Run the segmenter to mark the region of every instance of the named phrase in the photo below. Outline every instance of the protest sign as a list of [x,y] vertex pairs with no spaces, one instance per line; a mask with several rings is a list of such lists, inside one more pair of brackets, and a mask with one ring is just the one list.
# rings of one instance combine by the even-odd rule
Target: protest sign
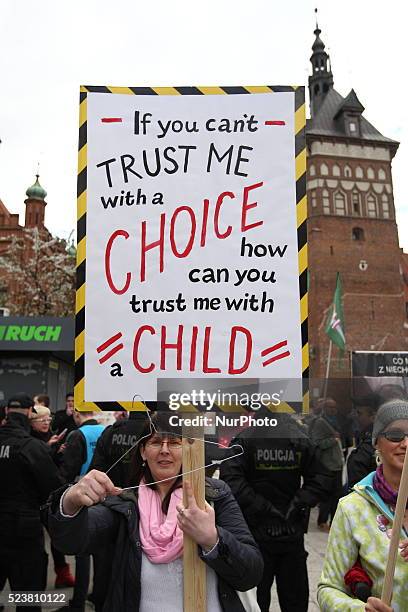
[[395,352],[391,351],[351,351],[351,363],[353,390],[353,397],[356,401],[360,401],[368,396],[372,394],[379,394],[384,400],[393,396],[400,397],[404,397],[408,391],[408,352],[404,351]]
[[130,409],[134,394],[154,402],[159,378],[300,378],[307,374],[306,200],[304,126],[304,88],[285,87],[185,88],[125,88],[81,87],[78,195],[78,275],[76,341],[76,405],[84,409],[96,406],[113,411],[118,404]]

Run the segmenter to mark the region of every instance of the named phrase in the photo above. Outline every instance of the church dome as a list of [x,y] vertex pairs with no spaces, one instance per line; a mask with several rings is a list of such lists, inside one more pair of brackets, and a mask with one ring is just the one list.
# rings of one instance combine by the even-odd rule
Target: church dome
[[46,190],[40,185],[39,180],[39,176],[37,173],[35,183],[30,187],[27,189],[26,194],[29,199],[34,199],[44,201],[47,194]]

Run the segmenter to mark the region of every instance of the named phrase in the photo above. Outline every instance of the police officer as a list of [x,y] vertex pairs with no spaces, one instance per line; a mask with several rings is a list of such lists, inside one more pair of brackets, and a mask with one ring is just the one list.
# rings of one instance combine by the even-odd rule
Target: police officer
[[[138,411],[130,411],[129,418],[123,419],[119,419],[112,425],[107,427],[99,438],[97,442],[93,458],[88,470],[95,469],[105,472],[117,462],[118,462],[109,472],[109,477],[116,486],[124,487],[128,484],[131,473],[131,460],[134,452],[130,450],[140,438],[146,422],[146,413]],[[130,451],[122,459],[121,458],[127,451]]]
[[[30,418],[33,408],[33,400],[26,393],[19,393],[8,399],[6,423],[0,429],[0,575],[7,577],[12,591],[45,590],[47,574],[47,555],[44,548],[43,527],[40,518],[40,505],[44,503],[50,493],[62,484],[56,467],[45,444],[30,435]],[[31,606],[31,610],[41,610],[41,607]],[[25,610],[28,608],[17,606],[17,610]]]
[[304,429],[288,414],[268,412],[268,416],[276,420],[276,427],[252,427],[242,431],[230,444],[240,443],[245,453],[222,464],[220,477],[228,483],[263,554],[265,567],[263,578],[257,588],[257,600],[262,612],[268,612],[270,607],[271,589],[275,576],[279,601],[282,612],[307,612],[309,593],[306,561],[307,555],[304,546],[304,534],[307,530],[310,508],[327,495],[331,484],[330,476],[316,459],[315,450]]

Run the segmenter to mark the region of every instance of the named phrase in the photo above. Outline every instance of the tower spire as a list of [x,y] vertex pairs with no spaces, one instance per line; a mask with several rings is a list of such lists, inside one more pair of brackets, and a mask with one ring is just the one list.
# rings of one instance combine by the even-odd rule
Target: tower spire
[[309,77],[309,89],[311,112],[312,117],[316,115],[327,93],[333,86],[333,75],[331,69],[330,58],[325,49],[325,45],[320,37],[321,31],[318,24],[317,15],[317,7],[315,10],[316,17],[315,40],[312,46],[312,54],[310,58],[312,66],[312,73]]
[[44,227],[44,221],[46,201],[45,200],[47,193],[45,189],[39,184],[39,167],[37,171],[35,183],[27,189],[26,194],[27,198],[25,201],[26,206],[25,223],[25,227],[28,228],[36,227],[40,228]]

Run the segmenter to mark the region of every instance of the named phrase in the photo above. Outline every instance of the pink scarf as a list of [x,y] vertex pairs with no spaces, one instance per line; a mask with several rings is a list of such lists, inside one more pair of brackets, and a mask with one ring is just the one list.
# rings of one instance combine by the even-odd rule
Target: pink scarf
[[[385,479],[383,471],[383,465],[380,465],[376,470],[373,480],[373,487],[375,491],[379,494],[385,503],[395,508],[396,504],[397,504],[398,492],[393,489],[388,483]],[[408,509],[408,499],[406,508]]]
[[177,524],[177,514],[176,505],[182,501],[182,488],[175,489],[172,493],[167,515],[162,512],[161,505],[161,500],[158,492],[147,486],[143,486],[139,488],[138,497],[138,505],[140,518],[139,531],[143,551],[152,563],[168,563],[182,556],[183,548],[183,534]]

